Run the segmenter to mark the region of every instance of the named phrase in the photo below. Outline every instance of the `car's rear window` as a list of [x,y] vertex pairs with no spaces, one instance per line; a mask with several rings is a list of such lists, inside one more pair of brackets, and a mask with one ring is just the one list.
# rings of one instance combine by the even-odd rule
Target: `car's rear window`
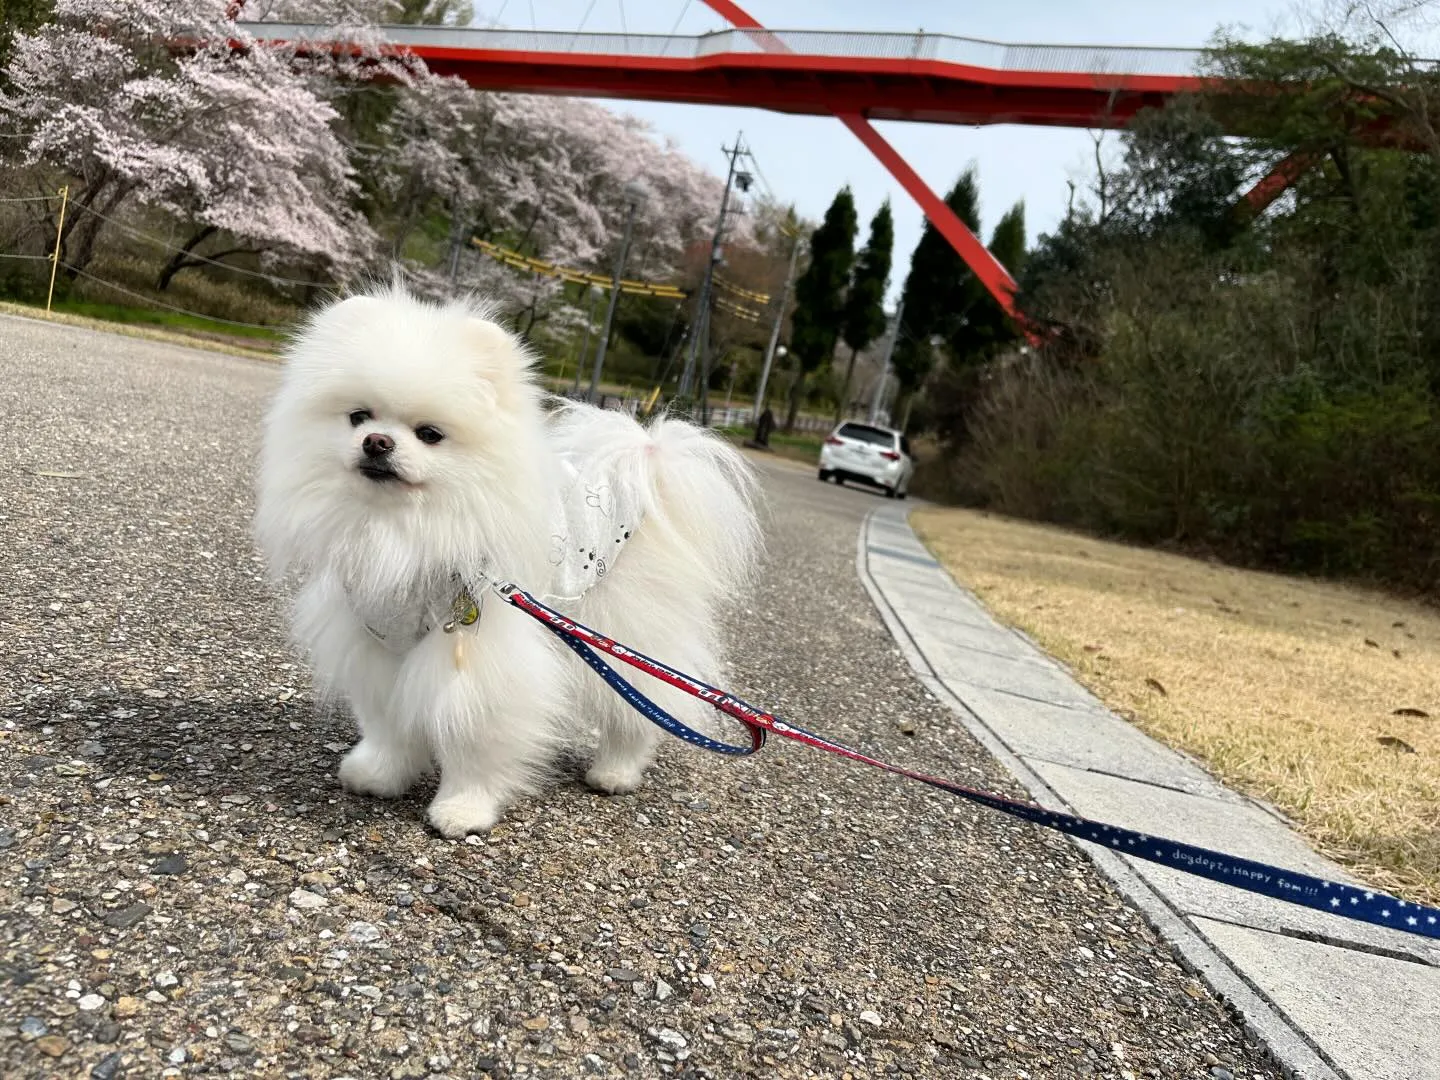
[[858,440],[877,445],[889,447],[894,446],[894,434],[889,431],[855,423],[846,423],[841,426],[837,432],[838,436]]

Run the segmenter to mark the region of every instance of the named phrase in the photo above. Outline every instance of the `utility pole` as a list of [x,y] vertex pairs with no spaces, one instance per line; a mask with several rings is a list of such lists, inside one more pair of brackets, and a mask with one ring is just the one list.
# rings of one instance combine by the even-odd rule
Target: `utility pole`
[[592,403],[598,402],[598,388],[615,312],[621,290],[621,282],[631,240],[635,216],[643,190],[633,180],[625,189],[628,206],[622,242],[612,277],[611,291],[604,324],[597,348],[589,389],[588,400]]
[[[749,153],[743,147],[743,132],[737,134],[734,147],[721,147],[730,160],[720,211],[710,249],[694,321],[697,332],[692,335],[688,354],[677,394],[682,397],[688,396],[692,388],[696,372],[697,353],[704,345],[702,338],[708,339],[708,333],[700,332],[708,329],[708,316],[711,298],[714,267],[720,258],[720,245],[728,210],[731,187],[736,178],[736,164],[739,157]],[[748,173],[740,173],[742,190],[747,189],[751,179]]]
[[703,314],[701,327],[702,333],[700,358],[699,387],[700,424],[709,427],[709,417],[708,390],[711,372],[710,365],[711,352],[710,347],[710,328],[711,310],[708,304]]
[[867,422],[874,424],[877,420],[880,406],[890,374],[892,356],[902,329],[904,301],[903,295],[896,309],[894,331],[886,347],[881,373],[872,396]]
[[680,355],[687,345],[689,335],[692,333],[693,328],[687,327],[682,333],[681,338],[666,360],[658,381],[658,385],[663,387],[670,377],[671,371]]
[[[590,343],[594,332],[595,312],[595,307],[600,295],[597,290],[590,303],[587,315],[586,332],[581,351],[577,361],[573,391],[573,396],[578,397],[580,389],[582,376],[585,366],[585,362],[590,350]],[[587,285],[586,289],[587,293],[591,287]]]
[[761,377],[755,401],[754,417],[757,424],[763,411],[767,387],[773,361],[784,321],[790,293],[793,284],[801,246],[801,236],[797,228],[779,306],[765,354]]
[[449,279],[452,290],[456,287],[458,279],[461,254],[463,243],[464,227],[462,221],[457,217],[452,221],[451,246],[449,273]]

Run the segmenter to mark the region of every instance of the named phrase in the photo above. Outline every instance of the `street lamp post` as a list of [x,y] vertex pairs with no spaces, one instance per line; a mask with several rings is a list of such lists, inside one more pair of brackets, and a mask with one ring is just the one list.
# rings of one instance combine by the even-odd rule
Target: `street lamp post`
[[[586,317],[585,333],[580,353],[577,359],[572,396],[578,399],[586,360],[590,353],[591,344],[594,333],[594,321],[596,307],[601,293],[597,290],[594,296],[590,301]],[[581,299],[589,292],[591,286],[587,285]]]
[[765,354],[762,372],[755,403],[755,418],[757,422],[764,408],[764,402],[773,360],[776,355],[784,356],[784,347],[777,348],[801,247],[800,235],[797,230],[794,240],[786,277],[772,331]]
[[632,179],[624,189],[627,202],[627,214],[621,246],[612,277],[611,291],[604,324],[597,348],[589,390],[588,399],[593,403],[598,400],[598,388],[616,308],[621,289],[621,282],[631,240],[635,215],[645,189]]
[[886,386],[890,375],[893,354],[901,332],[904,304],[902,297],[895,314],[894,320],[895,328],[886,348],[881,373],[873,394],[867,421],[872,425],[876,422]]

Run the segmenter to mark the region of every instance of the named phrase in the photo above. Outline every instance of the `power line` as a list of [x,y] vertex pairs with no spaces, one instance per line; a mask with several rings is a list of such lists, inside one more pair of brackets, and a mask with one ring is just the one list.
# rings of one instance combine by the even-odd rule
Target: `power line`
[[726,291],[746,300],[766,306],[771,300],[770,294],[747,289],[740,286],[728,280],[717,273],[714,277],[714,284]]
[[666,40],[661,49],[660,56],[667,55],[670,42],[670,39],[674,38],[680,25],[688,11],[692,0],[686,0],[669,32],[666,36]]
[[754,309],[747,308],[741,305],[733,303],[717,295],[713,300],[713,304],[716,309],[748,322],[759,322],[762,313]]
[[758,160],[751,152],[748,156],[756,175],[764,189],[766,195],[772,202],[779,203],[779,199],[759,164]]
[[[472,237],[471,244],[489,257],[512,268],[557,278],[572,283],[607,289],[613,285],[612,276],[598,274],[556,264]],[[670,299],[683,299],[686,295],[684,290],[674,285],[627,279],[621,279],[621,291]]]
[[693,0],[686,0],[669,32],[668,36],[674,36],[690,7]]
[[278,328],[274,326],[233,320],[207,315],[169,304],[129,289],[93,275],[70,264],[62,261],[61,264],[77,275],[118,292],[149,304],[165,308],[173,312],[211,322],[247,328],[274,331]]
[[168,243],[154,236],[111,217],[77,203],[71,203],[74,208],[105,221],[124,232],[170,252],[183,254],[187,258],[219,267],[232,272],[264,280],[268,282],[320,288],[337,288],[339,283],[311,281],[251,270],[194,253]]

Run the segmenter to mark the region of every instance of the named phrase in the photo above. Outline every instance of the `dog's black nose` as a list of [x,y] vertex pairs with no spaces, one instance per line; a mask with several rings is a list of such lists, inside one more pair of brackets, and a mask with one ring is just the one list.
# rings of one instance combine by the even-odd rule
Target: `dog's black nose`
[[373,458],[383,457],[391,453],[395,447],[393,439],[387,435],[379,433],[371,433],[366,435],[362,442],[362,449],[366,456]]

